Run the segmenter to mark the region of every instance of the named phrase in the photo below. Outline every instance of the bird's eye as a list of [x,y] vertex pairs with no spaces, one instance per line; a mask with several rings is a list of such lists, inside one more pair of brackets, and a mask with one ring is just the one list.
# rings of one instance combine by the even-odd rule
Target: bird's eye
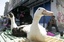
[[40,10],[40,9],[41,8],[37,9]]
[[10,12],[9,16],[10,14],[10,17],[14,17],[13,16]]

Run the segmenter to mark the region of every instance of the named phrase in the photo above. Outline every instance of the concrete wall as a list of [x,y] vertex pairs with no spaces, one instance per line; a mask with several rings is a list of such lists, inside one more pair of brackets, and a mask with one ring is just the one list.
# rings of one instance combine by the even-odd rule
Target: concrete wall
[[9,3],[8,12],[12,10],[13,9],[13,5],[12,1],[14,0],[9,0]]
[[8,11],[10,11],[14,8],[20,4],[17,4],[21,2],[21,0],[9,0],[9,4]]
[[53,0],[53,2],[51,2],[51,11],[55,12],[54,13],[55,18],[57,22],[57,26],[58,25],[57,14],[58,16],[56,5],[56,0]]
[[[58,21],[57,17],[58,17],[58,11],[56,6],[56,0],[53,0],[53,2],[51,2],[51,11],[53,11],[56,18],[57,19],[57,24],[61,24]],[[60,10],[59,11],[63,10],[62,6],[61,8],[59,8]],[[59,0],[59,1],[63,1],[63,0]],[[60,17],[60,19],[62,18]],[[63,4],[64,2],[62,3]],[[62,14],[62,11],[61,14]],[[59,6],[58,7],[59,7]],[[60,21],[61,21],[61,20]]]
[[9,2],[6,2],[5,5],[4,15],[7,15],[8,14],[8,10]]
[[56,4],[56,0],[53,0],[53,2],[51,2],[51,11],[53,11],[56,18],[57,20],[57,11]]
[[[60,6],[59,6],[58,5],[56,6],[56,0],[53,0],[53,2],[51,2],[51,11],[53,11],[57,21],[57,24],[60,28],[64,28],[64,15],[62,15],[62,14],[64,14],[64,5],[63,4],[64,4],[64,0],[59,0],[60,3],[59,3]],[[57,8],[58,6],[59,8]],[[61,1],[63,1],[61,2]],[[59,13],[59,12],[61,12]],[[58,19],[60,19],[58,20]],[[61,15],[60,15],[61,14]],[[59,21],[60,20],[60,21]],[[63,21],[62,20],[63,20]],[[63,29],[64,30],[64,29]]]

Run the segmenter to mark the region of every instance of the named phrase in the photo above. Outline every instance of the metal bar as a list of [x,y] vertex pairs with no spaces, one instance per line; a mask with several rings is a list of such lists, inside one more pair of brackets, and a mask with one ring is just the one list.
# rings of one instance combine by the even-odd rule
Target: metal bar
[[35,1],[25,6],[28,6],[38,1],[39,0],[35,0]]
[[29,6],[30,7],[35,6],[41,4],[43,4],[51,0],[46,0],[48,1],[43,1],[33,5]]
[[20,5],[22,5],[29,1],[30,0],[27,0]]

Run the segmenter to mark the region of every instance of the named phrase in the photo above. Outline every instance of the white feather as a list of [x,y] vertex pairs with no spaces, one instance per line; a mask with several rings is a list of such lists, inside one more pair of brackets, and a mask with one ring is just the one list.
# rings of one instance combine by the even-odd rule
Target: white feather
[[39,21],[42,16],[47,15],[51,16],[51,15],[54,13],[46,10],[46,9],[39,7],[36,11],[34,15],[33,21],[32,24],[28,25],[27,25],[23,28],[23,32],[24,30],[27,34],[27,38],[31,41],[33,40],[36,41],[45,41],[46,36],[47,34],[46,29],[39,24]]

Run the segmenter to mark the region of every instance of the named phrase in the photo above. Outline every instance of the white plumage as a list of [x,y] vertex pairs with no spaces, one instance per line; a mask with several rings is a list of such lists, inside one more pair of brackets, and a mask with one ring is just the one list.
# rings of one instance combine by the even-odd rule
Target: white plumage
[[52,16],[53,14],[53,12],[49,11],[46,10],[46,9],[39,7],[36,11],[34,15],[33,21],[31,25],[28,25],[23,28],[23,32],[24,30],[27,34],[27,38],[31,41],[37,41],[41,42],[45,41],[45,38],[47,34],[46,29],[39,24],[39,21],[42,16],[47,15]]
[[18,27],[16,23],[15,22],[15,18],[13,13],[10,14],[9,13],[7,17],[11,20],[11,30],[14,28]]
[[17,24],[15,22],[15,18],[13,13],[12,12],[6,16],[11,20],[11,34],[15,36],[19,36],[26,37],[27,34],[24,32],[22,30],[25,25],[17,26]]
[[13,13],[12,12],[6,16],[11,20],[11,29],[16,28],[20,28],[25,26],[27,25],[23,25],[17,26],[17,24],[15,22],[15,17]]

